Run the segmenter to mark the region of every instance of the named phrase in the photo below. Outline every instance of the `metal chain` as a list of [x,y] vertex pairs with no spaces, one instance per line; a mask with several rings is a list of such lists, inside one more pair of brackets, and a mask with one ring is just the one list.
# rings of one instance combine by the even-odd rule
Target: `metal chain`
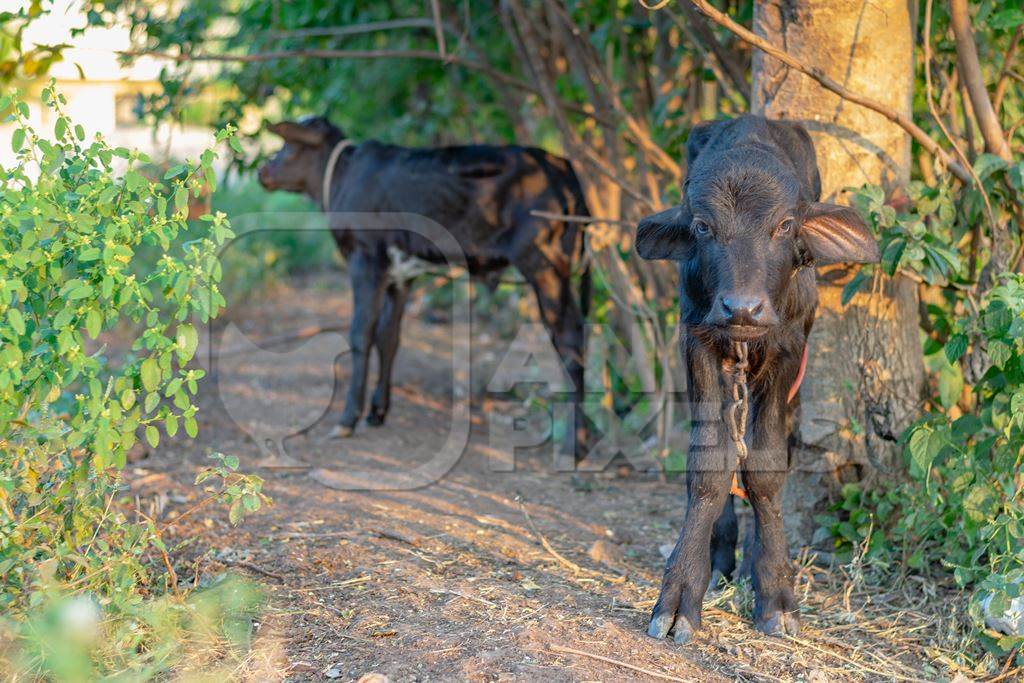
[[736,358],[732,371],[731,400],[726,405],[723,412],[724,420],[730,436],[735,445],[740,462],[746,459],[748,451],[745,441],[746,426],[749,408],[747,378],[748,362],[748,347],[747,342],[733,342],[733,348]]

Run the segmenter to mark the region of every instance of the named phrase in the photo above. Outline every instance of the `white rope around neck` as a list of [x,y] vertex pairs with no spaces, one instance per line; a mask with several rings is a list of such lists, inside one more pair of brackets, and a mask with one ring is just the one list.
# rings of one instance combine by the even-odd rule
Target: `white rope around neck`
[[324,174],[322,189],[322,204],[324,212],[329,212],[330,208],[329,200],[330,196],[330,190],[334,167],[342,151],[352,144],[351,140],[347,139],[341,139],[333,148],[328,159]]

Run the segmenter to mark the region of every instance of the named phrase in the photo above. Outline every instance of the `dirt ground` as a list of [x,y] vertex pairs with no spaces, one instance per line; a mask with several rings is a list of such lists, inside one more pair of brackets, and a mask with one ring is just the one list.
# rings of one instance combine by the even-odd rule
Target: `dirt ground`
[[[644,634],[664,563],[658,547],[674,542],[682,521],[683,481],[636,473],[577,476],[553,471],[548,447],[519,453],[512,473],[507,458],[490,447],[486,427],[492,405],[474,399],[470,444],[454,468],[437,482],[414,490],[355,492],[330,489],[331,475],[376,467],[388,472],[418,464],[445,440],[452,391],[451,338],[468,330],[465,323],[429,323],[414,301],[405,320],[391,413],[383,428],[360,426],[349,440],[325,440],[334,419],[315,420],[328,404],[334,383],[330,369],[338,338],[329,334],[269,351],[235,346],[201,390],[200,435],[194,442],[178,436],[133,465],[132,492],[169,520],[202,495],[191,482],[213,450],[240,456],[243,469],[259,472],[274,503],[232,528],[220,510],[177,531],[200,534],[198,541],[175,556],[179,577],[203,576],[230,569],[250,576],[266,585],[271,599],[258,627],[254,650],[239,672],[247,680],[356,680],[375,671],[395,681],[470,680],[707,680],[933,680],[954,678],[957,669],[934,643],[936,624],[926,607],[932,598],[858,585],[848,568],[820,567],[801,554],[798,586],[804,629],[799,637],[768,638],[752,629],[750,588],[743,585],[707,597],[704,628],[688,647],[651,639]],[[282,285],[232,310],[230,318],[252,342],[313,324],[344,325],[351,307],[339,274]],[[311,466],[300,470],[256,470],[268,454],[253,438],[317,422],[308,432],[284,441],[287,454]],[[474,373],[487,373],[505,343],[483,322],[474,333],[488,344],[474,348]]]

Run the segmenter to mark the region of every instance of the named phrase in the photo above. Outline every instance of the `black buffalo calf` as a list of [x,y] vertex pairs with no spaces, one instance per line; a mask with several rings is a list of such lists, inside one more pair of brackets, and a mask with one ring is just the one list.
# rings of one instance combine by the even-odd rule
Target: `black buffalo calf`
[[541,217],[534,213],[588,215],[578,179],[568,161],[535,148],[476,145],[433,149],[411,149],[374,142],[351,144],[341,130],[323,118],[281,123],[269,127],[286,141],[281,150],[259,170],[259,180],[266,189],[305,193],[329,212],[332,233],[349,266],[355,308],[350,328],[352,371],[345,407],[335,434],[350,435],[363,412],[369,352],[376,347],[380,372],[366,423],[382,425],[389,407],[391,368],[397,348],[408,283],[389,281],[388,272],[394,259],[410,257],[441,264],[446,257],[430,239],[407,230],[360,230],[351,213],[413,214],[431,219],[450,233],[464,253],[471,276],[489,277],[512,265],[524,276],[536,294],[542,319],[575,387],[576,430],[567,430],[566,448],[583,447],[586,437],[580,401],[583,390],[584,321],[589,298],[589,271],[583,270],[579,301],[573,291],[570,278],[581,262],[584,233],[577,223]]
[[[681,205],[642,220],[637,230],[636,249],[642,258],[675,260],[678,264],[680,318],[687,331],[684,342],[694,422],[687,467],[687,510],[684,526],[666,567],[661,589],[647,632],[662,639],[674,628],[675,642],[686,643],[700,625],[702,601],[714,569],[729,577],[735,569],[736,518],[729,486],[738,467],[755,516],[752,561],[756,628],[769,634],[796,633],[799,627],[792,569],[782,523],[781,494],[789,463],[787,440],[792,419],[786,396],[798,378],[817,303],[814,266],[840,262],[873,262],[880,258],[877,245],[857,213],[850,208],[819,202],[821,187],[812,141],[801,125],[745,115],[734,120],[704,123],[694,128],[687,144],[688,173]],[[741,425],[727,418],[723,407],[731,405],[736,373],[745,353],[750,417]],[[746,456],[731,439],[745,431]]]

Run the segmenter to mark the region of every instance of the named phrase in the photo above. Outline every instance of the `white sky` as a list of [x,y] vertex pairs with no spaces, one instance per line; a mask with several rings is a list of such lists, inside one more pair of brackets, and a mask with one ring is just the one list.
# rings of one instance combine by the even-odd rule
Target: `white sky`
[[[138,58],[130,68],[126,69],[119,64],[116,51],[131,48],[128,28],[121,26],[106,28],[90,28],[80,36],[72,37],[71,30],[87,25],[81,0],[53,0],[50,13],[33,21],[25,31],[24,39],[27,44],[46,44],[69,43],[74,47],[64,51],[64,60],[53,65],[49,74],[61,80],[80,80],[80,75],[76,64],[81,67],[88,80],[139,80],[146,81],[155,80],[162,64],[150,58]],[[13,11],[24,4],[23,0],[0,0],[0,9]]]

